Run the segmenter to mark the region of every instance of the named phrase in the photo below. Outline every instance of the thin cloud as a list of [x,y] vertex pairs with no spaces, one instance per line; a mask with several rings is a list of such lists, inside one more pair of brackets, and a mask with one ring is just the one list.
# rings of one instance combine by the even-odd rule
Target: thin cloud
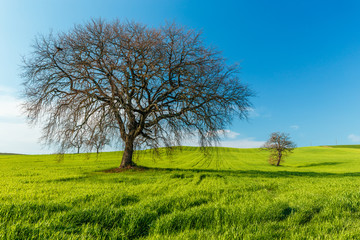
[[20,117],[21,115],[21,101],[10,95],[0,95],[0,117],[5,118],[13,118]]
[[251,108],[247,108],[248,113],[250,118],[260,117],[259,116],[261,115],[255,110],[257,109]]
[[240,148],[258,148],[264,145],[265,141],[257,141],[252,138],[248,138],[244,139],[240,139],[231,141],[220,141],[220,145],[223,147]]
[[298,130],[300,127],[297,125],[291,125],[290,128],[294,130]]
[[21,107],[22,101],[18,99],[15,97],[16,93],[15,89],[0,85],[0,118],[3,119],[10,119],[17,118],[21,116]]
[[38,143],[38,140],[40,136],[40,132],[41,132],[39,128],[31,128],[25,123],[19,123],[1,122],[0,127],[1,138],[0,139],[0,152],[23,153],[28,154],[45,153],[49,151],[44,151]]
[[219,130],[218,133],[221,137],[233,139],[238,138],[236,137],[240,135],[241,134],[236,132],[226,129],[222,130]]
[[39,128],[32,128],[27,125],[24,118],[22,115],[21,107],[22,101],[16,98],[16,90],[5,86],[0,86],[0,152],[25,153],[29,154],[38,153],[45,153],[48,151],[44,151],[38,143],[38,141],[41,132]]
[[16,92],[14,88],[12,88],[0,85],[0,97],[1,95],[5,95],[14,94]]
[[[262,146],[265,142],[266,141],[258,141],[253,138],[252,137],[239,139],[238,136],[242,135],[241,134],[227,129],[225,130],[220,130],[216,133],[227,137],[221,137],[219,142],[219,146],[223,147],[240,148],[258,148]],[[199,146],[198,140],[196,134],[192,135],[189,135],[182,144],[184,146]]]
[[350,134],[348,137],[349,140],[353,142],[360,142],[360,136],[354,134]]

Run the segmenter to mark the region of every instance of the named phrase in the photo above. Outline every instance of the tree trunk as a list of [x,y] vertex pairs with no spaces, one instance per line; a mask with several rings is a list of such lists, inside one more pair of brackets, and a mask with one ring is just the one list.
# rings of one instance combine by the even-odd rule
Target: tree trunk
[[130,168],[137,165],[132,161],[133,152],[135,150],[133,149],[134,145],[134,141],[132,139],[128,139],[125,143],[125,147],[121,163],[120,168]]
[[280,165],[281,157],[282,159],[282,154],[283,153],[279,152],[278,157],[278,161],[276,166],[279,166]]

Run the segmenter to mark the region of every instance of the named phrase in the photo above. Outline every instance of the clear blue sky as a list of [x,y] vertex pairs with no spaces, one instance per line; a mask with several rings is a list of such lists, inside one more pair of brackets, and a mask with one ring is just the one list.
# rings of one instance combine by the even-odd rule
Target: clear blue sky
[[0,1],[0,152],[23,152],[27,153],[46,152],[35,140],[39,135],[39,128],[29,129],[20,115],[17,105],[22,101],[18,98],[22,80],[20,76],[21,56],[28,54],[35,35],[68,30],[75,24],[81,24],[93,18],[132,20],[157,27],[167,21],[175,21],[180,24],[202,31],[205,41],[221,50],[230,64],[237,62],[242,66],[241,79],[252,87],[257,95],[252,101],[255,107],[248,121],[236,121],[228,128],[230,135],[222,141],[224,146],[244,147],[257,145],[266,140],[270,133],[276,131],[288,132],[299,146],[324,145],[360,143],[360,109],[358,105],[360,98],[360,1],[266,1],[240,1],[195,1],[175,0],[149,1],[145,0],[119,1],[104,0],[100,1],[69,0],[57,1],[39,0],[27,1],[27,0]]

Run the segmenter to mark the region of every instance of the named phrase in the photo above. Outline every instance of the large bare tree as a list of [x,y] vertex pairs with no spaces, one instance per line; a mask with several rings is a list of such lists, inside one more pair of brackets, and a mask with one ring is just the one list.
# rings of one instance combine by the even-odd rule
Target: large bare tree
[[189,135],[199,136],[199,143],[203,146],[207,146],[217,140],[219,131],[228,125],[236,114],[239,118],[246,118],[250,104],[249,99],[253,94],[238,78],[239,69],[238,65],[228,66],[219,52],[203,43],[200,33],[174,24],[167,24],[157,29],[133,22],[130,22],[93,20],[84,25],[78,25],[67,32],[37,37],[33,45],[33,52],[24,59],[23,70],[25,103],[24,108],[30,123],[43,123],[43,143],[59,145],[65,150],[79,139],[85,139],[90,149],[95,139],[104,138],[121,143],[125,146],[120,168],[135,166],[132,157],[136,146],[156,148],[163,146],[168,147],[181,144],[182,140]]

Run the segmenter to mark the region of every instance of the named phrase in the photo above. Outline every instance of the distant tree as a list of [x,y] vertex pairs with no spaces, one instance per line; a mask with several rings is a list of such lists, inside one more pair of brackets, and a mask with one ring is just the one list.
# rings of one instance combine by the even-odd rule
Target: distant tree
[[61,141],[60,144],[60,148],[63,149],[75,149],[77,154],[79,154],[81,149],[85,146],[87,146],[86,140],[84,138],[85,136],[79,131],[76,135],[72,135],[68,136],[69,138],[65,141]]
[[273,165],[279,166],[280,164],[288,154],[294,152],[292,151],[296,148],[296,144],[290,140],[289,134],[283,133],[275,132],[270,135],[270,137],[266,143],[261,147],[264,149],[270,151],[269,159],[269,163]]
[[110,144],[110,140],[105,137],[107,136],[103,135],[96,135],[90,139],[91,142],[89,144],[95,147],[97,155],[98,153],[99,155],[100,150],[104,148],[105,146]]
[[80,150],[83,145],[84,144],[83,139],[80,138],[74,139],[74,141],[68,143],[72,144],[71,145],[70,149],[72,147],[76,149],[77,149],[77,154],[81,153],[80,152]]
[[198,135],[201,146],[209,146],[220,137],[218,132],[226,127],[236,114],[240,119],[247,117],[252,93],[238,78],[239,67],[227,65],[220,53],[213,48],[208,47],[202,42],[200,33],[170,23],[157,29],[133,22],[120,23],[119,21],[107,22],[100,20],[93,20],[84,25],[78,25],[68,32],[38,37],[34,44],[32,54],[24,60],[23,72],[25,101],[24,108],[30,123],[43,122],[43,143],[61,145],[64,151],[71,146],[71,141],[79,134],[87,138],[86,145],[93,148],[98,135],[112,142],[117,141],[124,145],[124,152],[120,167],[125,168],[135,165],[132,159],[134,149],[138,146],[157,148],[162,146],[169,147],[181,144],[182,139],[189,135]]

